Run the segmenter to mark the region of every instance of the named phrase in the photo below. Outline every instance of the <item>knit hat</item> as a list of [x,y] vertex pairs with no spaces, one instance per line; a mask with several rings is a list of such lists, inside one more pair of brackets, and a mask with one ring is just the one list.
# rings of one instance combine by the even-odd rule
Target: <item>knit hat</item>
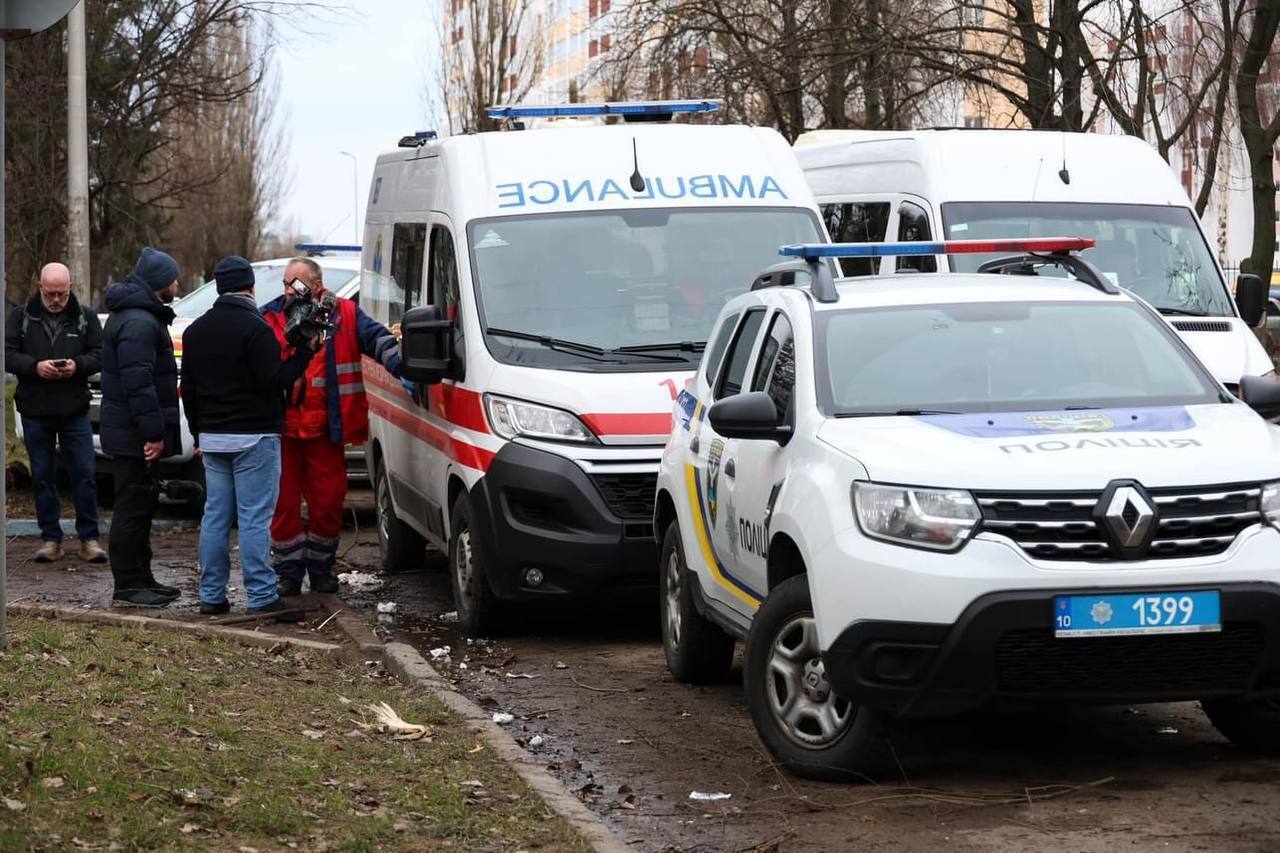
[[232,255],[224,258],[215,266],[214,274],[218,295],[249,290],[255,286],[255,275],[250,263],[243,257]]
[[157,291],[163,290],[179,278],[179,267],[172,257],[164,252],[145,246],[133,271],[134,276],[140,280],[152,290]]

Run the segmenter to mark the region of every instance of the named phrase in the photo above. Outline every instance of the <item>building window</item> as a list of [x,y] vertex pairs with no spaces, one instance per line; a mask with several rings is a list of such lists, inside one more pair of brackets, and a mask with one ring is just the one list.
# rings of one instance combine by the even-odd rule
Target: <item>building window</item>
[[599,9],[599,0],[589,0],[588,8],[589,12],[589,18],[594,19],[600,14]]
[[588,54],[589,58],[593,58],[597,56],[599,51],[599,42],[595,39],[591,39],[588,48]]
[[600,4],[600,14],[602,15],[610,12],[611,4],[610,0],[599,0]]
[[603,53],[609,50],[611,43],[611,34],[603,34],[599,41],[599,51]]

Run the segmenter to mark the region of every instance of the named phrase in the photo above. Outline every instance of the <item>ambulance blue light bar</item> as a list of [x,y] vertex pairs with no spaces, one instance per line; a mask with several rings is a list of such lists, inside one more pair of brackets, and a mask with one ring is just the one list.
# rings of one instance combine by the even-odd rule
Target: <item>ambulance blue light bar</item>
[[720,109],[722,102],[712,99],[693,100],[663,100],[630,102],[576,103],[552,105],[499,105],[486,108],[487,115],[494,119],[510,119],[552,117],[582,117],[616,115],[625,116],[643,116],[711,112]]
[[952,254],[1031,253],[1063,253],[1084,250],[1095,246],[1095,240],[1090,238],[1027,238],[1023,239],[969,240],[927,242],[881,242],[784,245],[779,250],[780,255],[813,260],[826,257],[880,257]]
[[309,255],[316,255],[323,254],[327,252],[362,252],[362,246],[358,245],[332,244],[320,243],[298,243],[293,246],[296,251],[303,252]]

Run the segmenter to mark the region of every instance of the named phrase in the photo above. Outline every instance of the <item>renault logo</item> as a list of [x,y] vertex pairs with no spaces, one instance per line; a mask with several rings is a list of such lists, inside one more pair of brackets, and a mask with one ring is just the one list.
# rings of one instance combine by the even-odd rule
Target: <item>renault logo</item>
[[1140,489],[1130,485],[1117,487],[1111,494],[1109,500],[1105,496],[1106,506],[1102,513],[1103,521],[1120,547],[1127,549],[1139,548],[1146,545],[1153,529],[1156,516],[1153,507]]

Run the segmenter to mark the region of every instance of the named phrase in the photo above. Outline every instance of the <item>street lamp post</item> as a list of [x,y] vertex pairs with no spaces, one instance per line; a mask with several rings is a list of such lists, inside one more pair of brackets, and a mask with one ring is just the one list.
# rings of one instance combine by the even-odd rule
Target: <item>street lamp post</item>
[[359,226],[358,209],[358,161],[354,154],[346,151],[339,151],[338,153],[343,156],[350,157],[353,165],[353,205],[352,214],[353,230],[355,234],[354,245],[361,245],[361,238]]

